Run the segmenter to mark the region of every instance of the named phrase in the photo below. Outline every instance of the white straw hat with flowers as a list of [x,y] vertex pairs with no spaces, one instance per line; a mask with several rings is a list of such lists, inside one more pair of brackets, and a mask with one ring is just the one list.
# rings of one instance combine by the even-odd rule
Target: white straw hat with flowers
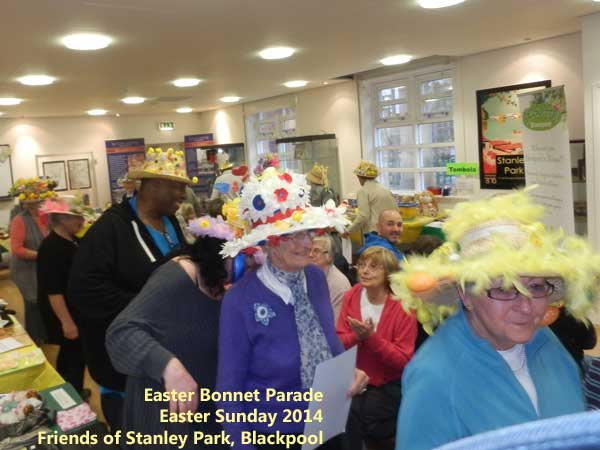
[[156,148],[149,147],[145,156],[145,160],[141,168],[129,172],[127,178],[131,180],[152,179],[166,179],[181,182],[187,184],[193,184],[197,183],[196,177],[190,179],[187,175],[186,171],[184,153],[181,151],[170,148],[164,151],[160,148]]
[[533,203],[528,193],[532,188],[478,201],[460,203],[452,210],[442,228],[448,241],[427,257],[417,256],[408,257],[402,265],[402,271],[390,276],[392,290],[406,310],[416,310],[418,319],[428,333],[458,308],[458,287],[469,286],[476,295],[483,293],[494,279],[502,278],[505,289],[514,286],[527,296],[527,290],[520,282],[519,276],[545,277],[554,287],[550,300],[552,307],[563,306],[576,318],[586,321],[586,314],[599,294],[600,257],[585,240],[579,237],[565,235],[562,229],[546,229],[539,220],[545,212],[543,207]]
[[341,233],[349,223],[345,216],[345,207],[336,207],[333,201],[329,201],[322,207],[311,207],[309,201],[309,194],[310,188],[306,182],[305,175],[288,172],[280,172],[273,167],[265,169],[260,178],[252,178],[245,186],[239,201],[237,217],[245,223],[246,233],[238,239],[225,243],[221,254],[232,257],[246,248],[265,244],[267,240],[274,237],[306,230],[334,229]]

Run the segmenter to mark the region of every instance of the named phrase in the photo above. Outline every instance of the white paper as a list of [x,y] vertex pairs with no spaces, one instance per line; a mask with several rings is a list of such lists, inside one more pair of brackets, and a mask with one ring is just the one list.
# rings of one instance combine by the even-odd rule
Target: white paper
[[76,405],[76,401],[62,388],[60,388],[50,392],[50,395],[56,400],[59,405],[63,410],[71,407],[72,406]]
[[352,264],[352,244],[350,239],[348,238],[343,238],[341,239],[342,247],[342,254],[348,263],[348,264]]
[[9,351],[22,347],[26,346],[14,338],[10,337],[11,338],[5,338],[0,340],[0,353],[8,352]]
[[[354,378],[356,364],[357,346],[354,347],[335,357],[319,364],[316,369],[312,387],[314,391],[324,393],[322,402],[311,401],[309,405],[309,417],[314,417],[317,410],[321,409],[323,419],[322,423],[316,422],[306,422],[303,435],[317,435],[321,430],[323,434],[323,443],[344,431],[350,407],[351,399],[346,395]],[[320,445],[307,443],[302,446],[302,450],[312,450]]]
[[[574,212],[569,140],[569,133],[566,118],[566,105],[565,108],[564,119],[549,129],[540,131],[530,129],[525,125],[523,130],[524,165],[526,185],[538,185],[537,189],[530,193],[535,202],[545,206],[546,212],[542,220],[545,225],[554,228],[561,228],[568,234],[574,234]],[[532,105],[535,96],[545,91],[554,91],[559,92],[565,105],[564,88],[560,86],[519,95],[520,108],[523,113]]]

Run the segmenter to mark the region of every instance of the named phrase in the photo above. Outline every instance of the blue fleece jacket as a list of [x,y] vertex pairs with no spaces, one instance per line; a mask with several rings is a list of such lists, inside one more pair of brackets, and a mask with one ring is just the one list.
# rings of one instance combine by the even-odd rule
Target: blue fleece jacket
[[426,341],[406,368],[402,380],[403,393],[397,429],[396,450],[429,450],[455,440],[483,432],[530,421],[584,411],[584,402],[578,369],[574,361],[548,327],[540,328],[525,346],[529,371],[537,391],[539,411],[539,416],[526,392],[500,354],[485,340],[475,335],[467,321],[464,311],[460,310],[457,314],[450,318]]
[[404,254],[390,241],[384,237],[380,236],[377,232],[371,232],[364,235],[365,241],[364,245],[358,250],[359,257],[365,249],[374,246],[380,246],[385,248],[391,251],[395,254],[399,261],[404,261]]

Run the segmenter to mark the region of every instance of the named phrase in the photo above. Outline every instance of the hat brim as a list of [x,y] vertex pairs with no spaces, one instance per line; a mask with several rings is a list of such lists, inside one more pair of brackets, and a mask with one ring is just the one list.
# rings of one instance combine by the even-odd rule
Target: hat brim
[[234,257],[243,250],[250,247],[265,245],[270,237],[279,236],[307,230],[333,229],[341,233],[351,223],[344,216],[345,209],[340,207],[333,209],[328,209],[321,207],[309,207],[303,211],[299,220],[293,216],[271,223],[260,225],[256,227],[249,233],[233,241],[226,242],[223,246],[222,255],[228,257]]
[[310,182],[319,185],[324,185],[324,181],[322,178],[318,178],[311,173],[310,172],[306,174],[306,179]]
[[44,211],[44,214],[54,214],[69,215],[83,217],[86,215],[83,212],[79,213],[68,211]]
[[141,171],[133,171],[128,173],[128,178],[132,180],[155,179],[164,179],[184,183],[188,185],[194,184],[192,180],[186,177],[181,177],[172,175],[153,173],[155,172]]
[[378,174],[379,173],[373,174],[365,174],[364,172],[360,172],[355,170],[354,173],[357,176],[364,178],[373,179],[377,178]]

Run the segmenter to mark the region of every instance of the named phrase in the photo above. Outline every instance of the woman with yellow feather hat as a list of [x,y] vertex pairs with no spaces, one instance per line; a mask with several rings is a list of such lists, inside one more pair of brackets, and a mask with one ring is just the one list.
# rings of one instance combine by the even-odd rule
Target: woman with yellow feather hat
[[578,366],[546,325],[545,315],[559,305],[563,306],[574,316],[583,320],[597,293],[600,258],[583,239],[564,235],[563,230],[547,230],[539,221],[544,209],[532,203],[526,190],[484,200],[456,205],[443,229],[449,241],[428,257],[409,257],[403,266],[403,271],[392,276],[392,288],[405,307],[417,310],[417,317],[429,331],[440,322],[444,322],[423,346],[406,368],[402,381],[403,395],[398,422],[396,450],[425,450],[478,433],[530,421],[584,411],[585,407]]

